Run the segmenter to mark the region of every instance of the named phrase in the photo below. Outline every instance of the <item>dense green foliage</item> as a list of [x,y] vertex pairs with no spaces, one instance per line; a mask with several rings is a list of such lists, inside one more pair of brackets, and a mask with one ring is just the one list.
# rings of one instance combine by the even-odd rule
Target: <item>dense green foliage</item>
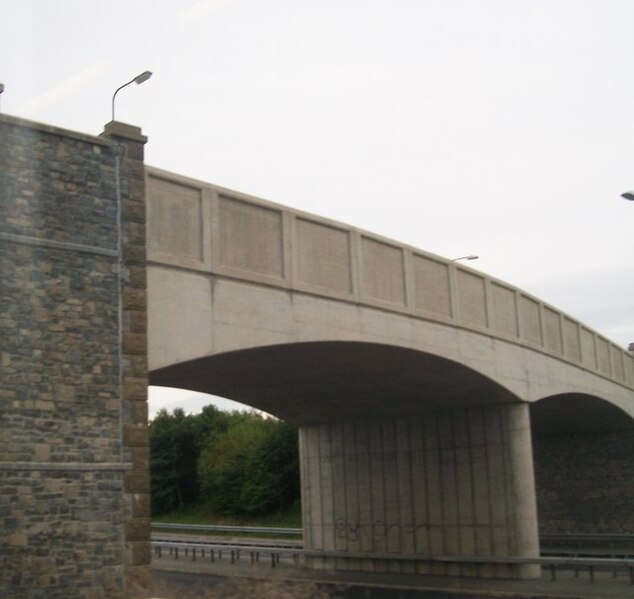
[[214,513],[231,516],[255,516],[284,511],[299,500],[299,465],[296,429],[286,423],[251,412],[222,412],[213,406],[206,406],[199,415],[186,415],[180,408],[170,413],[163,409],[150,424],[152,513],[156,515],[201,504],[208,506]]

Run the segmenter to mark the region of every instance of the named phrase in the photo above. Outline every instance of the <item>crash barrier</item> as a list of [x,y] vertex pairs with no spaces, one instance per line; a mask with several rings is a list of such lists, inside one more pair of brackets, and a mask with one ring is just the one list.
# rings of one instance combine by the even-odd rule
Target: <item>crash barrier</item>
[[156,558],[160,559],[166,554],[177,561],[182,556],[186,558],[191,557],[192,561],[208,559],[211,563],[217,560],[228,559],[233,565],[246,555],[251,563],[258,563],[263,559],[270,563],[271,567],[276,567],[282,559],[296,566],[302,565],[306,558],[380,560],[415,563],[471,565],[477,569],[478,566],[502,565],[516,566],[527,565],[539,565],[550,573],[550,580],[556,581],[558,572],[571,570],[577,578],[584,573],[591,583],[595,582],[595,577],[598,572],[610,572],[615,579],[619,574],[628,574],[630,584],[634,585],[634,559],[552,557],[537,557],[533,558],[519,557],[482,556],[472,557],[438,556],[426,556],[407,554],[347,552],[341,551],[321,551],[275,547],[239,545],[216,543],[199,543],[152,541],[152,547]]
[[607,534],[579,533],[561,533],[557,534],[540,534],[541,553],[548,555],[565,555],[573,557],[587,557],[600,555],[620,558],[634,557],[634,534],[619,533]]
[[176,530],[196,532],[226,532],[234,534],[258,534],[281,535],[301,536],[303,532],[302,528],[268,527],[242,526],[208,525],[174,524],[176,523],[153,523],[151,525],[152,530]]

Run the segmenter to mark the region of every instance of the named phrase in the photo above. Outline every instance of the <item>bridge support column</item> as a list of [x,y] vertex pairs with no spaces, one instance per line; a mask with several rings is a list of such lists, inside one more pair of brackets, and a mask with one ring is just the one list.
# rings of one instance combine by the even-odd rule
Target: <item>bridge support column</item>
[[[309,565],[315,568],[468,576],[522,578],[539,576],[539,566],[504,564],[504,557],[536,557],[539,553],[531,441],[528,406],[523,404],[505,404],[431,413],[415,416],[307,426],[300,429],[304,537],[306,549],[351,553],[351,557],[311,558]],[[397,559],[399,555],[417,556],[417,560]]]

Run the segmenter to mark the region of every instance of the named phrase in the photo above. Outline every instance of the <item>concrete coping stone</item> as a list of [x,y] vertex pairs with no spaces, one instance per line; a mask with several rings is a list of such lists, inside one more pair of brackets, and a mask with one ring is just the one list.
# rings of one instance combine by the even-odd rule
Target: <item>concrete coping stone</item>
[[107,138],[96,136],[62,128],[55,126],[5,114],[0,114],[0,124],[5,124],[10,126],[21,127],[56,135],[60,137],[70,138],[96,145],[107,147],[111,147],[113,142]]
[[111,121],[104,126],[104,130],[102,136],[107,137],[116,137],[123,138],[142,143],[146,143],[148,138],[141,133],[141,128],[118,121]]

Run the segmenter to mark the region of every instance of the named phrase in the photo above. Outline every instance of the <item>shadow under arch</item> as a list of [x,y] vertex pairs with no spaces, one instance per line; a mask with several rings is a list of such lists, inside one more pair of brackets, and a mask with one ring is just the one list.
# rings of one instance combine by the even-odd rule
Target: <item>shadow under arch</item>
[[530,405],[537,504],[540,535],[568,533],[634,533],[634,418],[609,402],[594,396],[582,394],[564,394],[544,398]]
[[533,435],[543,435],[567,433],[587,433],[603,431],[634,430],[634,419],[621,409],[609,402],[595,396],[577,393],[568,393],[543,398],[530,405],[531,419],[531,424]]
[[150,384],[184,388],[226,397],[272,414],[295,425],[308,425],[362,418],[367,419],[415,414],[429,411],[464,408],[479,405],[519,402],[519,398],[498,383],[465,366],[444,358],[412,349],[373,343],[336,341],[332,342],[313,342],[273,345],[209,356],[173,365],[150,372]]

